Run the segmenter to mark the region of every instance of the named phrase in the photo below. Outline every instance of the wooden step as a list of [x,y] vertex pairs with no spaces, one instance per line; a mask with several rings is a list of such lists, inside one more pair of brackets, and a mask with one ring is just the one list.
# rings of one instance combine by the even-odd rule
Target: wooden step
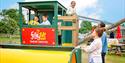
[[70,26],[59,26],[58,29],[61,30],[76,30],[76,27]]
[[58,16],[58,20],[68,21],[69,22],[73,22],[77,21],[77,17],[75,16]]

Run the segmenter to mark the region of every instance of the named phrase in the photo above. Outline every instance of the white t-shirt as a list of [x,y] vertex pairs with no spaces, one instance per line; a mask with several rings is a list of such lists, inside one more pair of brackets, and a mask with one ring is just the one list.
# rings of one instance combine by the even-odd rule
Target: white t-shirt
[[49,21],[47,20],[45,22],[44,20],[41,24],[40,22],[40,25],[51,25]]
[[76,15],[76,8],[72,8],[71,6],[67,9],[66,14],[71,15]]
[[89,53],[89,62],[98,63],[102,63],[101,55],[102,47],[102,43],[101,38],[98,38],[94,40],[91,44],[92,45],[85,47],[87,48],[83,48],[83,50]]

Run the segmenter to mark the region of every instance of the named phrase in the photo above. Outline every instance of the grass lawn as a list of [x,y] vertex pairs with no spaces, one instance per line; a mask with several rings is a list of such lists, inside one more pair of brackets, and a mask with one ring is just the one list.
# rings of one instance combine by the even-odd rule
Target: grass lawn
[[[106,63],[125,63],[125,56],[121,56],[113,55],[109,54],[111,55],[107,54],[106,57]],[[88,57],[87,53],[83,52],[82,57],[82,62],[84,63],[88,63]]]
[[106,63],[125,63],[125,56],[121,56],[113,55],[107,55],[106,58]]
[[0,36],[0,44],[20,44],[20,38],[17,34],[17,36],[12,36],[12,38],[11,38],[4,36]]

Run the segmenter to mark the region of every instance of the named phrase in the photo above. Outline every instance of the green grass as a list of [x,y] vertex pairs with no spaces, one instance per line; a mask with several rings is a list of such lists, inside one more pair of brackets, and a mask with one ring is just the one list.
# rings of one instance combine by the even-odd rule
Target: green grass
[[[107,54],[106,57],[106,61],[105,59],[106,63],[125,63],[125,56],[112,55],[110,54],[111,55]],[[82,62],[84,63],[88,63],[88,57],[87,53],[83,52],[82,55]]]
[[125,56],[112,55],[106,55],[106,63],[125,63]]
[[20,44],[20,37],[18,36],[12,36],[12,38],[11,38],[4,36],[0,36],[0,44]]

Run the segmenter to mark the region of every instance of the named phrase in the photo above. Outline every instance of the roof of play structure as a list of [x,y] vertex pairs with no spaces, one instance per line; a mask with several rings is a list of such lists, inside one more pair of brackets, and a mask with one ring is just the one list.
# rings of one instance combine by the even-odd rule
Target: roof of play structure
[[53,0],[47,1],[49,0],[45,1],[37,1],[23,2],[18,2],[19,4],[20,5],[25,8],[36,10],[39,10],[37,11],[42,10],[54,10],[54,6],[56,2],[59,10],[61,9],[66,10],[66,8],[61,4],[57,1],[55,0],[51,1]]

